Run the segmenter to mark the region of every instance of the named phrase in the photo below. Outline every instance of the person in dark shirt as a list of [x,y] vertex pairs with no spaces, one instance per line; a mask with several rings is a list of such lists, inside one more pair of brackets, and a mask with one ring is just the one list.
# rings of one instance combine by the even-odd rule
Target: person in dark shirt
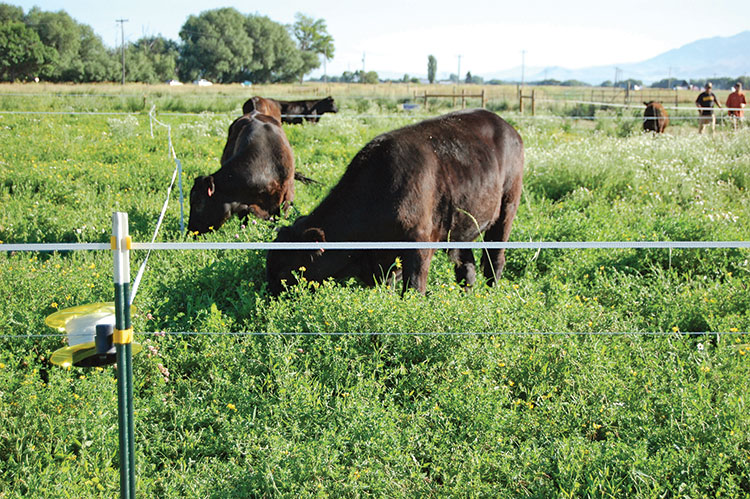
[[722,107],[716,96],[712,91],[712,83],[707,81],[704,92],[701,93],[696,100],[696,105],[699,109],[699,134],[702,133],[705,126],[710,124],[712,133],[715,133],[715,117],[713,107],[715,106]]

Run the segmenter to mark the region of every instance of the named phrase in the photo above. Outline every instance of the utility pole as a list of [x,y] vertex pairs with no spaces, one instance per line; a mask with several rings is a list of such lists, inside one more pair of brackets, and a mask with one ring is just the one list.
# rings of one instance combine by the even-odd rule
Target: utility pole
[[668,87],[667,87],[670,91],[672,88],[672,67],[669,67],[668,80]]
[[130,21],[127,19],[119,19],[115,21],[120,24],[121,28],[121,42],[122,64],[122,77],[121,84],[124,85],[125,81],[125,65],[124,42],[124,23]]
[[522,56],[521,77],[521,90],[523,91],[525,75],[525,56],[526,50],[522,50]]
[[457,84],[460,84],[461,79],[460,66],[461,60],[461,56],[459,53],[458,57],[458,61],[457,78]]

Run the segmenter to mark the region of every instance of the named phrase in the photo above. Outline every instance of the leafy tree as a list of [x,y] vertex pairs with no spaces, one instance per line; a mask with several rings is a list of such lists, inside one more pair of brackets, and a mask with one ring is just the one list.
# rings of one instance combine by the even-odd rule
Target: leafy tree
[[264,16],[248,16],[245,24],[248,36],[252,41],[253,48],[251,62],[248,66],[244,79],[248,79],[254,82],[288,82],[293,81],[305,72],[305,63],[303,55],[298,49],[285,27]]
[[333,38],[327,31],[327,27],[325,21],[321,19],[316,20],[301,13],[296,13],[296,22],[292,25],[291,30],[298,43],[298,47],[301,52],[303,63],[302,71],[299,75],[301,80],[306,74],[320,66],[319,56],[322,55],[327,60],[331,59],[334,55],[335,50],[333,42]]
[[627,80],[618,81],[616,85],[614,86],[617,88],[621,88],[625,89],[630,88],[632,89],[636,86],[643,86],[643,82],[641,80],[633,79],[625,79]]
[[428,64],[427,75],[429,83],[432,84],[435,82],[437,67],[437,59],[432,55],[428,55]]
[[[54,50],[54,59],[51,64],[47,66],[40,76],[44,79],[55,81],[64,81],[70,79],[70,73],[80,73],[73,68],[83,64],[79,57],[79,50],[81,42],[79,25],[65,11],[53,12],[46,12],[34,7],[25,17],[26,24],[35,30],[44,45]],[[63,77],[64,72],[69,74]]]
[[60,81],[91,82],[114,81],[118,79],[119,71],[119,66],[115,51],[110,51],[105,48],[100,37],[94,33],[93,29],[87,25],[79,25],[80,44],[78,48],[78,57],[70,62],[67,68],[62,69]]
[[180,77],[184,80],[192,80],[203,78],[222,83],[242,81],[246,79],[252,69],[254,43],[248,34],[246,28],[246,17],[233,8],[222,8],[203,12],[196,16],[191,15],[182,27],[179,35],[183,43],[180,51],[179,68]]
[[126,80],[131,81],[137,81],[149,83],[164,82],[176,78],[176,67],[179,48],[177,42],[160,37],[145,37],[130,45],[126,49]]
[[373,71],[366,72],[358,71],[354,74],[358,77],[360,83],[372,84],[376,84],[379,82],[379,78],[377,72]]
[[542,80],[531,83],[532,85],[545,86],[561,86],[562,84],[563,83],[559,80],[555,79],[546,79]]
[[665,89],[677,87],[688,87],[689,83],[685,80],[676,78],[666,78],[653,83],[649,86],[652,88],[663,88]]
[[24,14],[23,8],[3,3],[0,3],[0,23],[15,22],[23,22]]
[[19,79],[30,79],[36,76],[54,56],[53,51],[49,48],[44,46],[36,33],[21,22],[12,21],[0,23],[0,80],[7,81],[15,81]]
[[357,75],[356,75],[350,71],[344,71],[339,79],[340,82],[347,83],[351,83],[355,81],[357,77]]
[[78,23],[64,11],[54,12],[46,12],[34,7],[24,18],[25,23],[38,34],[41,41],[50,51],[50,62],[44,66],[39,76],[50,81],[64,81],[81,82],[114,80],[116,64],[112,53],[108,52],[101,40],[94,32],[90,26]]
[[570,87],[587,87],[591,86],[591,85],[582,81],[572,79],[565,81],[561,83],[561,86]]

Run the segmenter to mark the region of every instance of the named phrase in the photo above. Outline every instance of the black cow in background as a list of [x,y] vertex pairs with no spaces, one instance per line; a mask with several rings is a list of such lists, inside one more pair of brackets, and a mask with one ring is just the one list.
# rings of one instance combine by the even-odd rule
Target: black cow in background
[[326,113],[337,113],[338,109],[333,98],[329,96],[323,99],[289,101],[258,97],[256,95],[244,103],[243,108],[243,114],[256,110],[264,114],[276,116],[277,106],[279,110],[279,118],[282,123],[293,124],[300,124],[306,121],[317,123],[322,115]]
[[319,122],[319,116],[329,112],[337,114],[338,110],[333,98],[329,96],[323,99],[315,100],[278,101],[281,107],[282,122],[290,124],[301,124],[303,120],[315,123]]

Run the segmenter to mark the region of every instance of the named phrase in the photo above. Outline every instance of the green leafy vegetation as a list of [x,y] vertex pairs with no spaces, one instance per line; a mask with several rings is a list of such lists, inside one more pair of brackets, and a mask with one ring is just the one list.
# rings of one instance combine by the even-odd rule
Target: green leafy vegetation
[[[383,285],[368,289],[355,282],[302,283],[273,300],[265,293],[265,255],[260,251],[154,251],[135,300],[134,328],[145,350],[134,358],[137,491],[144,497],[350,496],[615,497],[742,497],[750,494],[750,420],[748,416],[750,351],[750,267],[747,249],[508,250],[505,275],[496,287],[458,288],[447,256],[438,252],[431,267],[427,297]],[[691,126],[677,126],[666,136],[641,135],[638,130],[559,117],[530,120],[510,111],[500,114],[518,128],[527,147],[524,194],[511,237],[512,241],[744,241],[750,233],[750,129],[699,137]],[[0,497],[99,497],[116,495],[119,487],[115,368],[65,369],[49,364],[49,355],[64,344],[62,337],[19,337],[53,332],[44,323],[45,316],[70,306],[113,300],[111,252],[13,253],[0,253]],[[131,115],[45,115],[0,113],[0,243],[108,242],[112,211],[127,211],[134,241],[150,241],[174,169],[164,128],[157,126],[152,139],[147,110]],[[377,134],[419,120],[423,115],[395,115],[387,99],[340,98],[341,113],[323,116],[319,124],[285,126],[299,170],[322,184],[297,186],[295,205],[300,214],[309,213],[336,182],[355,153]],[[244,100],[240,93],[177,93],[138,98],[176,109],[212,110],[199,115],[159,115],[171,127],[173,144],[185,170],[183,185],[188,192],[194,177],[217,170],[228,127]],[[201,241],[273,241],[278,225],[291,223],[297,212],[275,223],[234,219]],[[36,96],[38,107],[120,111],[127,101],[116,96]],[[174,192],[158,241],[194,241],[179,232],[179,206]],[[3,96],[3,109],[32,108],[27,96]],[[146,255],[133,252],[132,276]],[[357,117],[366,102],[368,118]]]
[[0,81],[9,82],[21,81],[88,82],[121,81],[155,83],[181,78],[185,81],[205,79],[221,83],[250,81],[260,83],[296,81],[320,66],[320,54],[330,59],[334,53],[333,39],[327,32],[326,23],[298,13],[296,21],[290,28],[261,15],[243,14],[233,8],[220,8],[201,12],[188,18],[180,29],[180,43],[157,36],[145,36],[133,43],[121,43],[119,50],[106,48],[90,26],[79,23],[63,10],[48,12],[35,7],[25,14],[21,8],[0,2]]

